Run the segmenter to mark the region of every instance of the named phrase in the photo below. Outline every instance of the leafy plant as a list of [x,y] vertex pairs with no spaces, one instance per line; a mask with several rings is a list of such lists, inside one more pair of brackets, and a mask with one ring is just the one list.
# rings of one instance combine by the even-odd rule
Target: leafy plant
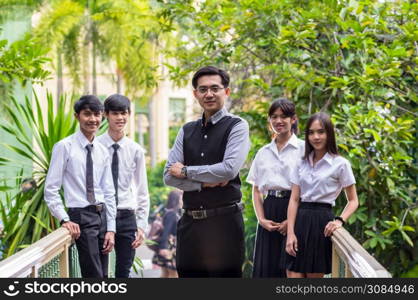
[[[34,170],[31,176],[37,184],[28,191],[18,191],[15,195],[5,194],[5,198],[0,201],[6,203],[1,206],[2,217],[5,227],[3,241],[6,249],[5,253],[6,257],[16,252],[19,248],[36,241],[59,226],[58,221],[51,216],[44,200],[44,184],[52,153],[53,144],[75,132],[77,123],[69,111],[70,101],[63,95],[56,106],[51,94],[47,94],[46,108],[41,103],[35,93],[33,104],[27,96],[22,104],[13,97],[5,106],[5,113],[14,122],[1,122],[0,127],[16,138],[18,146],[3,144],[1,145],[33,162]],[[21,173],[16,182],[16,186],[20,187],[23,173]]]

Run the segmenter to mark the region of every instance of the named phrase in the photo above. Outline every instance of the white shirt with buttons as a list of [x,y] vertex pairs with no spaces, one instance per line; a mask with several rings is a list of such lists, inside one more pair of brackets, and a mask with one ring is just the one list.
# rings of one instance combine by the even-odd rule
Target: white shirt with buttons
[[304,154],[304,141],[300,139],[293,133],[286,145],[279,151],[274,140],[270,143],[262,147],[257,153],[253,161],[246,181],[257,186],[261,193],[265,195],[267,194],[268,190],[291,190],[290,176],[292,171],[298,167]]
[[291,182],[300,187],[300,196],[302,202],[310,202],[325,203],[333,205],[334,207],[336,198],[338,197],[342,189],[352,185],[356,183],[351,166],[349,161],[341,156],[327,153],[313,166],[313,151],[310,155],[308,160],[303,160],[299,167],[293,173],[291,177]]
[[[141,146],[132,140],[126,137],[124,137],[116,143],[121,147],[117,150],[119,161],[118,190],[118,202],[117,209],[123,209],[134,210],[136,214],[137,227],[142,229],[145,233],[148,223],[149,208],[150,204],[147,179],[144,151]],[[98,141],[108,149],[111,162],[115,149],[111,146],[115,143],[109,134],[107,132],[99,137],[97,137]]]
[[[65,203],[68,208],[76,208],[85,207],[92,204],[87,201],[86,186],[86,162],[87,152],[86,145],[90,143],[80,130],[74,134],[67,137],[55,144],[53,148],[52,155],[45,183],[44,198],[50,210],[51,214],[59,220],[68,220],[69,218],[61,199],[60,192],[63,186]],[[96,204],[101,203],[106,203],[107,230],[115,232],[115,217],[116,213],[115,192],[112,180],[109,154],[106,148],[101,144],[95,138],[91,144],[93,144],[92,152],[93,168],[93,181]]]

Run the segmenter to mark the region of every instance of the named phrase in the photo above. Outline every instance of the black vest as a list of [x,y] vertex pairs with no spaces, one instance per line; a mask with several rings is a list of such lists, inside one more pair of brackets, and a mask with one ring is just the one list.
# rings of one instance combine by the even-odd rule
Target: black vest
[[[232,129],[237,123],[241,122],[240,118],[229,116],[225,116],[214,125],[210,121],[206,126],[202,126],[202,119],[185,124],[183,128],[184,135],[183,142],[183,150],[185,166],[206,165],[212,165],[223,161],[229,135]],[[241,182],[238,174],[234,179],[230,180],[228,184],[224,187],[204,188],[199,192],[195,191],[191,192],[184,192],[183,197],[183,207],[187,209],[210,208],[225,206],[235,203],[240,202],[242,195],[240,190]]]

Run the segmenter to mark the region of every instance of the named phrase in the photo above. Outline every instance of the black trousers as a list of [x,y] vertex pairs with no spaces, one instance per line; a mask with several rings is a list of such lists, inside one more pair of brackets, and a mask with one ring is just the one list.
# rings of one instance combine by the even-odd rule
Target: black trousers
[[137,230],[135,212],[131,210],[117,210],[116,223],[115,247],[116,259],[116,263],[115,278],[129,278],[130,270],[132,266],[135,255],[135,249],[132,248],[132,244],[135,239]]
[[76,241],[82,278],[108,278],[108,255],[102,253],[104,241],[104,237],[107,230],[106,213],[105,207],[101,212],[94,211],[88,208],[69,208],[68,213],[71,221],[75,223],[79,224],[81,233],[79,238]]
[[179,277],[185,278],[196,277],[242,277],[242,266],[244,259],[245,252],[244,239],[244,225],[241,211],[229,214],[211,217],[204,219],[194,219],[185,213],[179,221],[177,229],[177,249],[176,264]]

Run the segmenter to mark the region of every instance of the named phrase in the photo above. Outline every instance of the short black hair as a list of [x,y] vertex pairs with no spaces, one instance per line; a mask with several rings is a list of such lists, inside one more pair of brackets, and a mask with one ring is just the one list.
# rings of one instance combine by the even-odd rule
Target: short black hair
[[192,86],[196,89],[197,87],[198,79],[203,76],[210,75],[217,75],[221,77],[221,80],[223,87],[227,88],[229,86],[230,78],[227,72],[219,68],[212,66],[206,66],[201,68],[193,75],[192,82]]
[[322,125],[326,133],[327,137],[326,146],[327,152],[334,155],[340,155],[337,148],[335,134],[334,127],[331,120],[329,115],[323,112],[318,112],[313,115],[308,119],[307,124],[305,130],[305,152],[304,159],[308,159],[310,154],[314,149],[312,145],[310,144],[309,139],[309,131],[311,126],[314,121],[318,120]]
[[100,101],[96,96],[92,95],[84,95],[80,97],[80,98],[74,105],[74,109],[75,113],[79,114],[82,110],[87,109],[89,109],[94,112],[103,112],[104,110],[103,104]]
[[[283,113],[286,117],[292,117],[296,116],[296,113],[295,104],[286,98],[284,96],[273,101],[270,107],[268,112],[268,116],[271,117],[275,113],[277,109],[281,109]],[[296,119],[296,121],[292,126],[291,128],[293,133],[297,134],[298,132],[298,122]]]
[[125,111],[127,110],[130,114],[130,107],[131,101],[127,97],[120,94],[114,94],[110,96],[105,99],[104,104],[104,108],[106,113],[109,113],[109,111]]

